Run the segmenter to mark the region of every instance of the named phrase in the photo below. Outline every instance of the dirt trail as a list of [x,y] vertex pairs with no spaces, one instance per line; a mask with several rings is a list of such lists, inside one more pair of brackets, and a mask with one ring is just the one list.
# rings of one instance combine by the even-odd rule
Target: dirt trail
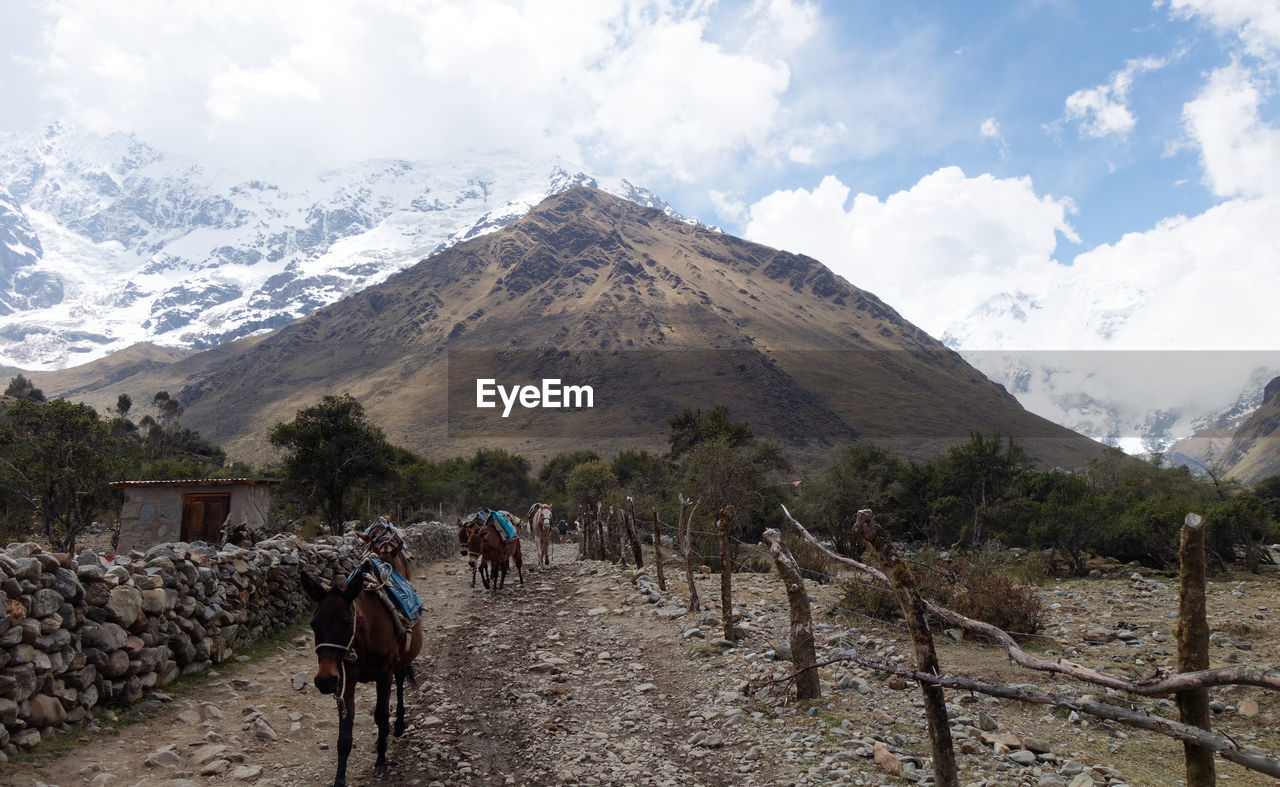
[[[596,577],[574,561],[574,546],[556,549],[551,568],[526,569],[523,588],[513,572],[506,589],[496,594],[469,586],[471,572],[457,560],[442,561],[422,567],[415,583],[427,609],[424,650],[418,661],[419,689],[406,691],[408,729],[389,748],[390,772],[378,784],[750,784],[768,780],[757,767],[737,771],[743,753],[725,744],[704,710],[716,701],[697,669],[681,655],[678,635],[653,620],[617,613],[629,588],[614,576]],[[245,783],[288,785],[331,782],[336,762],[336,714],[332,698],[320,695],[310,683],[315,664],[309,631],[256,660],[154,702],[156,717],[122,728],[118,735],[90,728],[65,755],[6,767],[0,778],[5,784],[176,784]],[[355,739],[347,777],[351,785],[371,784],[376,728],[372,719],[373,687],[358,691]]]

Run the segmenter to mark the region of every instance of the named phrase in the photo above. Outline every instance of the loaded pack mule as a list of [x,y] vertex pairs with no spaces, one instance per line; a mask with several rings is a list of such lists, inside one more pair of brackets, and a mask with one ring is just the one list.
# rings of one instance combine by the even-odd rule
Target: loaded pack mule
[[387,736],[390,729],[389,708],[391,681],[395,680],[397,700],[395,736],[402,735],[405,727],[403,689],[405,677],[413,681],[412,664],[422,647],[422,625],[420,616],[403,636],[398,636],[394,614],[375,590],[367,590],[364,583],[366,563],[361,565],[346,582],[327,588],[305,573],[301,576],[304,589],[318,604],[310,622],[315,637],[318,665],[314,683],[319,692],[336,696],[339,719],[338,758],[334,787],[345,787],[348,756],[352,745],[356,684],[374,682],[377,692],[374,716],[378,731],[374,776],[383,776],[386,771]]
[[[505,539],[495,524],[491,521],[471,531],[468,542],[468,555],[473,553],[479,556],[478,564],[484,587],[496,591],[505,586],[505,581],[511,562],[515,562],[521,585],[523,585],[523,561],[519,539]],[[474,569],[472,586],[474,587]]]

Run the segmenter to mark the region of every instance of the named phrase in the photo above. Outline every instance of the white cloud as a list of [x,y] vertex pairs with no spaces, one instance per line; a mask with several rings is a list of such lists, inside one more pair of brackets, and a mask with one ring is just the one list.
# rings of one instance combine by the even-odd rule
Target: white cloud
[[708,194],[717,215],[726,221],[737,224],[747,221],[749,217],[748,209],[740,194],[723,192],[718,190],[710,190]]
[[1002,133],[998,121],[993,117],[988,117],[982,121],[979,127],[979,136],[984,139],[989,139],[996,143],[1002,158],[1006,158],[1008,154],[1008,144]]
[[797,0],[758,0],[744,13],[732,15],[732,36],[713,28],[712,3],[701,0],[456,0],[419,4],[399,0],[259,3],[241,0],[212,4],[174,4],[156,0],[123,0],[106,5],[90,0],[57,0],[47,5],[39,74],[54,113],[96,130],[129,130],[169,150],[267,160],[289,157],[339,163],[372,156],[437,157],[465,147],[482,150],[502,148],[581,159],[585,153],[635,178],[655,173],[689,181],[744,155],[784,161],[792,147],[813,146],[833,125],[790,105],[791,70],[788,63],[821,27],[815,5]]
[[1238,36],[1247,53],[1266,59],[1272,59],[1280,49],[1280,5],[1270,0],[1171,0],[1170,7],[1175,14],[1188,18],[1199,16],[1208,20],[1214,27]]
[[815,190],[778,191],[752,204],[745,234],[749,239],[817,258],[858,287],[874,292],[913,322],[937,337],[950,323],[968,315],[974,305],[1007,288],[1012,279],[1032,285],[1062,267],[1052,259],[1059,233],[1072,240],[1078,240],[1066,217],[1075,210],[1070,200],[1037,195],[1029,178],[1002,179],[986,174],[971,178],[955,167],[945,167],[923,178],[911,189],[893,194],[882,201],[873,195],[857,194],[849,204],[850,189],[833,176],[825,177]]
[[1238,64],[1214,70],[1205,86],[1194,100],[1184,105],[1183,118],[1189,135],[1200,150],[1205,183],[1215,195],[1227,197],[1238,196],[1280,195],[1280,130],[1263,122],[1258,114],[1263,97],[1252,72]]
[[1126,104],[1136,74],[1164,67],[1167,63],[1164,59],[1148,57],[1125,62],[1125,67],[1113,74],[1107,83],[1074,92],[1065,101],[1065,120],[1076,123],[1081,137],[1101,138],[1111,135],[1126,137],[1138,122]]

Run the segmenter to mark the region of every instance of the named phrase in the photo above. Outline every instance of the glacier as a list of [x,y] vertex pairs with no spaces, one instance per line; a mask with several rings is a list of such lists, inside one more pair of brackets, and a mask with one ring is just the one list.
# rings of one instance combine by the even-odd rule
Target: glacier
[[621,178],[597,177],[563,160],[529,161],[510,151],[455,156],[439,161],[373,160],[323,172],[238,172],[159,151],[130,133],[95,134],[56,121],[32,132],[0,134],[0,364],[31,370],[53,370],[90,361],[141,341],[198,350],[272,329],[375,283],[455,243],[502,228],[548,196],[578,185],[590,185],[687,221],[658,196]]

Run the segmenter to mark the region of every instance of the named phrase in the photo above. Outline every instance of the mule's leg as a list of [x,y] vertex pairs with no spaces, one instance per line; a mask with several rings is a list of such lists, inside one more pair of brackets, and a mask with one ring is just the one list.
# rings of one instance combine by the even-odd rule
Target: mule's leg
[[395,673],[397,707],[395,724],[393,732],[396,737],[402,736],[405,729],[405,724],[404,720],[405,712],[403,696],[403,689],[405,677],[408,669]]
[[387,770],[386,753],[388,734],[390,729],[389,712],[390,684],[390,675],[385,674],[377,678],[376,685],[377,692],[374,716],[378,731],[377,746],[377,757],[374,770],[374,777],[384,776]]
[[342,699],[345,709],[345,713],[340,720],[338,742],[338,765],[333,787],[345,787],[347,763],[352,745],[355,701],[354,700],[356,682],[353,678],[346,681]]
[[514,560],[518,573],[520,584],[523,585],[523,578],[522,567],[523,563],[522,554],[518,546],[514,554]]
[[374,762],[374,772],[375,778],[387,774],[387,734],[392,728],[392,710],[389,705],[392,701],[392,676],[386,674],[378,678],[378,704],[374,705],[374,721],[378,726],[378,758]]

